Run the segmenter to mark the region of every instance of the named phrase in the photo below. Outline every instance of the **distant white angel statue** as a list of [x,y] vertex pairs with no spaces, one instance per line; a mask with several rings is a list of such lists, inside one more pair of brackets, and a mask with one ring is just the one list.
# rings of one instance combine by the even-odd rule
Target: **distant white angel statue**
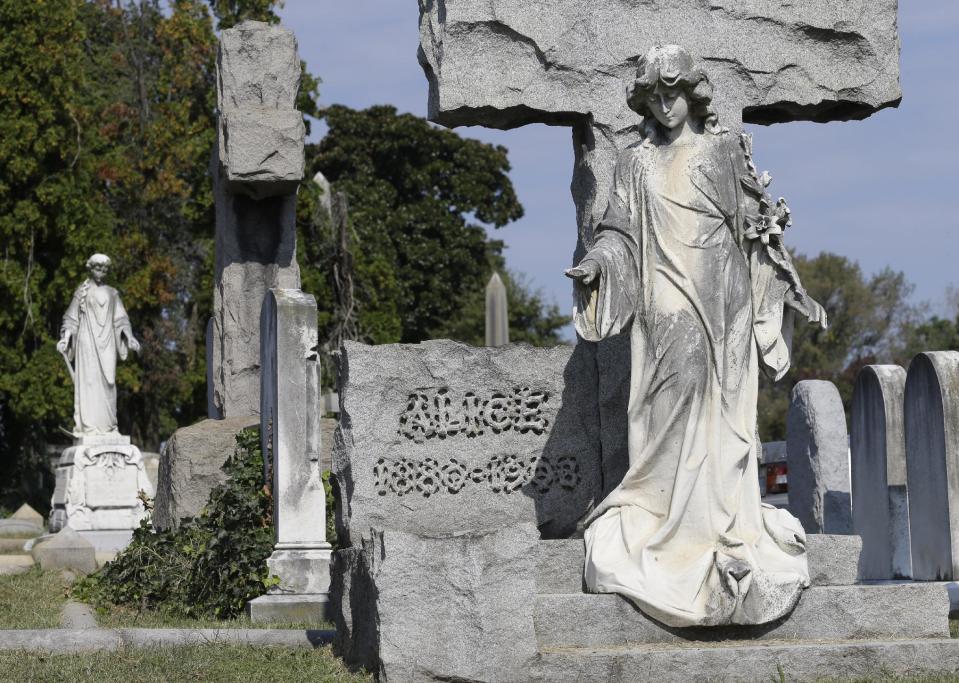
[[117,433],[116,366],[118,356],[125,361],[129,351],[138,352],[141,346],[133,335],[129,319],[117,290],[104,283],[112,261],[107,255],[97,253],[89,258],[86,265],[90,275],[77,289],[62,321],[61,337],[56,348],[64,357],[74,383],[74,435]]

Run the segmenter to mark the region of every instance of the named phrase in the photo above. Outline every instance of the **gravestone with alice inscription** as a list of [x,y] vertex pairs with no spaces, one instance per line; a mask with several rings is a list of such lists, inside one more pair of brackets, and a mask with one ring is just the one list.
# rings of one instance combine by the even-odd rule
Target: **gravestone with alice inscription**
[[432,341],[421,344],[368,346],[347,341],[341,354],[341,419],[334,446],[333,464],[342,503],[337,521],[339,537],[354,545],[371,528],[388,528],[414,533],[437,534],[494,528],[528,522],[535,524],[545,538],[569,537],[600,496],[602,483],[594,388],[586,379],[581,352],[569,347],[538,349],[522,345],[479,349],[448,341]]
[[[595,384],[587,380],[582,346],[545,349],[519,345],[477,348],[449,341],[431,341],[416,345],[365,346],[347,341],[340,354],[340,419],[333,450],[333,470],[338,488],[337,531],[341,549],[334,553],[331,596],[337,631],[335,648],[343,657],[394,680],[526,680],[524,665],[535,655],[534,613],[536,552],[540,539],[576,536],[581,521],[602,496],[603,482]],[[449,640],[443,647],[421,647],[435,641],[437,632]]]

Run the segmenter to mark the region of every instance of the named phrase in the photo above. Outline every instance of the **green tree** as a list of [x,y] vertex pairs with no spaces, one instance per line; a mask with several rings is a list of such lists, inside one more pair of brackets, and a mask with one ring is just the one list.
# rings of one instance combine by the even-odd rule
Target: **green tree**
[[[483,338],[483,318],[478,304],[492,270],[504,271],[503,242],[488,238],[484,225],[498,228],[521,217],[523,211],[508,176],[510,168],[505,148],[466,139],[409,114],[398,114],[392,106],[376,106],[359,112],[339,105],[321,111],[330,129],[326,137],[309,151],[310,169],[322,172],[335,188],[349,196],[351,232],[355,255],[355,281],[360,336],[370,342],[413,342],[446,336],[474,342]],[[558,329],[568,321],[544,304],[540,296],[511,281],[511,336],[549,344],[558,341]],[[332,236],[328,231],[306,241],[304,279],[314,277],[305,271],[329,272]],[[332,294],[332,285],[316,282],[316,286]],[[328,311],[321,321],[333,318]]]
[[231,28],[242,21],[249,20],[261,21],[272,24],[277,24],[281,21],[274,9],[284,6],[282,0],[209,0],[209,4],[214,14],[218,19],[217,28],[221,30]]
[[892,360],[904,328],[915,315],[915,309],[908,300],[912,290],[903,273],[885,269],[866,279],[857,263],[842,256],[824,252],[813,258],[798,256],[793,258],[803,282],[811,296],[822,303],[828,314],[829,326],[827,331],[798,319],[793,339],[791,369],[784,379],[775,384],[765,378],[761,378],[759,408],[760,433],[763,440],[785,439],[785,417],[792,388],[799,381],[806,379],[822,379],[834,382],[838,388],[848,411],[858,370],[865,364]]
[[14,485],[42,460],[45,437],[56,432],[71,412],[72,394],[66,370],[55,349],[60,316],[73,292],[82,265],[92,248],[109,240],[113,228],[108,207],[90,193],[97,167],[87,151],[96,135],[97,116],[80,104],[85,87],[83,46],[86,35],[81,15],[85,5],[77,0],[51,0],[43,3],[0,0],[0,22],[5,27],[0,38],[0,91],[4,104],[0,111],[0,240],[4,244],[0,280],[0,294],[5,304],[0,310],[0,409],[9,447],[0,456],[5,481]]

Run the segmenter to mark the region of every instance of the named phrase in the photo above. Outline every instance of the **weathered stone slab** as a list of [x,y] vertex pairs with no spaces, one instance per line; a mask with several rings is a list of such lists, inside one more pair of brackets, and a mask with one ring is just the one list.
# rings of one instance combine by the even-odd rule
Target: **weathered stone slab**
[[43,570],[68,569],[83,573],[89,573],[95,571],[97,567],[94,546],[71,527],[66,527],[48,539],[34,546],[32,553],[34,560],[39,563]]
[[248,20],[221,33],[217,60],[218,140],[213,172],[216,209],[216,255],[212,349],[213,384],[211,416],[234,417],[259,413],[259,322],[262,300],[269,288],[298,288],[300,283],[295,254],[295,192],[304,172],[304,125],[295,105],[301,72],[295,37],[286,28]]
[[221,467],[235,451],[237,434],[244,429],[259,426],[259,420],[255,417],[241,417],[221,420],[204,420],[194,425],[177,430],[171,437],[161,455],[158,477],[158,486],[152,523],[159,529],[166,529],[178,526],[181,519],[197,516],[206,504],[211,490],[226,479]]
[[421,344],[366,346],[348,341],[341,354],[340,383],[341,415],[334,448],[334,471],[339,489],[338,533],[352,545],[371,528],[386,528],[433,535],[494,528],[526,522],[536,523],[545,537],[568,537],[598,498],[602,485],[594,387],[584,378],[580,347],[535,348],[519,344],[495,348],[476,348],[449,341],[432,341]]
[[906,456],[913,578],[919,580],[953,580],[959,577],[959,351],[919,353],[910,364],[906,381],[904,404]]
[[728,683],[787,680],[791,683],[814,683],[826,680],[872,681],[929,676],[938,680],[939,676],[951,677],[959,668],[959,647],[954,639],[894,640],[861,640],[833,643],[742,643],[724,646],[693,647],[688,644],[673,646],[642,646],[601,649],[596,648],[562,649],[545,652],[528,679],[536,682],[573,681],[580,683],[635,683],[639,681],[655,681],[659,683],[713,683],[718,680]]
[[793,612],[780,621],[757,626],[702,627],[677,629],[665,626],[647,617],[625,598],[615,594],[538,595],[536,599],[536,634],[540,648],[577,647],[605,647],[689,641],[756,640],[835,640],[877,638],[919,638],[946,637],[949,632],[948,614],[950,605],[946,587],[936,584],[904,583],[900,584],[818,587],[806,589]]
[[850,441],[852,515],[854,532],[863,538],[862,579],[910,578],[911,571],[903,405],[906,374],[904,369],[895,365],[871,365],[863,368],[858,375],[853,396]]
[[535,546],[539,536],[535,525],[525,524],[516,527],[433,538],[388,530],[374,530],[363,546],[337,552],[338,590],[334,590],[336,628],[335,651],[349,663],[362,664],[378,674],[380,680],[397,681],[445,680],[450,681],[519,681],[528,679],[528,668],[537,652],[533,623]]
[[[806,538],[806,542],[810,579],[813,586],[852,585],[857,582],[861,542],[858,536],[845,535],[810,534]],[[584,543],[582,539],[540,541],[536,547],[536,583],[537,593],[584,593],[583,575],[584,565]]]
[[802,524],[807,533],[852,534],[848,442],[844,409],[838,390],[830,381],[806,380],[795,384],[787,417],[787,453],[789,510]]

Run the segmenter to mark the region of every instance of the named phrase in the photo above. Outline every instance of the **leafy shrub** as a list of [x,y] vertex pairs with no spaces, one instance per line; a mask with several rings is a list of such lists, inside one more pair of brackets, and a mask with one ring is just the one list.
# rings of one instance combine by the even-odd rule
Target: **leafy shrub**
[[270,488],[263,484],[263,463],[258,430],[250,429],[238,434],[235,454],[222,466],[229,479],[212,491],[207,505],[197,518],[183,521],[178,529],[158,532],[144,522],[134,533],[133,541],[115,560],[75,584],[74,596],[97,605],[118,604],[144,609],[155,609],[193,618],[233,618],[241,613],[247,601],[262,594],[278,580],[269,576],[266,561],[273,549],[273,503]]

